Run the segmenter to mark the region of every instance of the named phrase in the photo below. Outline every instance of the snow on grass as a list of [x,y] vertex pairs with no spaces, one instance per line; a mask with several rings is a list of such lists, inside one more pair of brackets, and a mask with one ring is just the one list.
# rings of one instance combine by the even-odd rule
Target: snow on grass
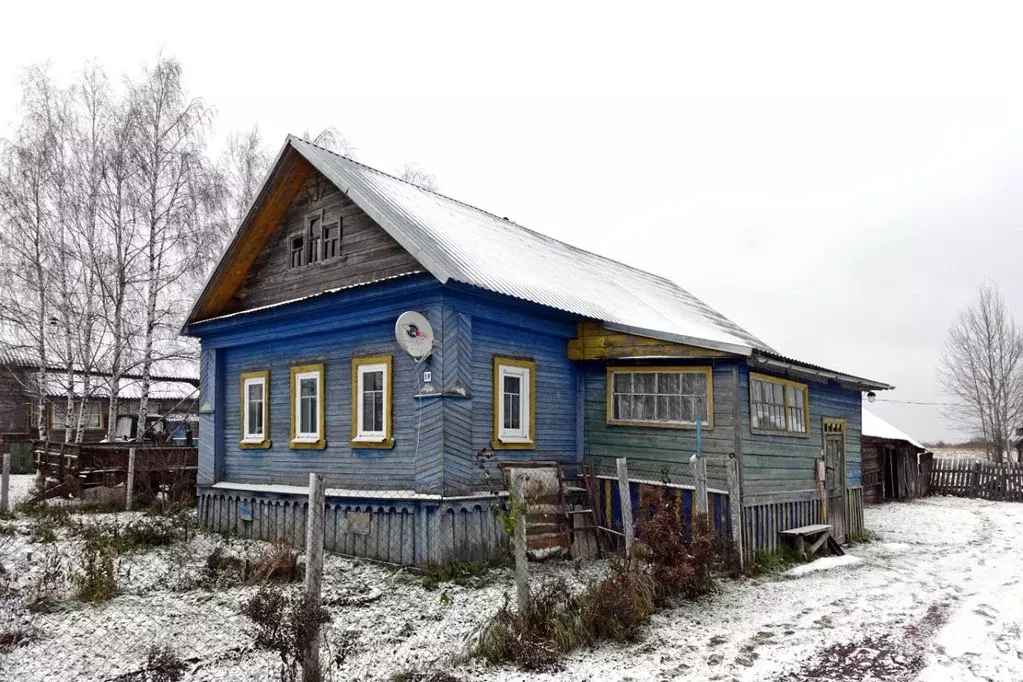
[[[855,547],[850,558],[818,559],[802,571],[722,582],[717,593],[693,602],[682,602],[656,614],[635,643],[580,650],[566,657],[563,671],[535,674],[460,658],[488,619],[515,591],[509,568],[490,571],[479,588],[443,583],[431,591],[410,571],[328,554],[324,573],[324,601],[333,619],[326,629],[324,652],[334,680],[385,681],[400,671],[440,666],[465,682],[699,680],[775,681],[813,679],[852,679],[1002,681],[1023,679],[1023,647],[1020,636],[1023,613],[1023,505],[953,498],[932,498],[866,508],[866,525],[877,537]],[[13,551],[0,553],[15,598],[0,597],[0,622],[18,622],[35,628],[40,638],[0,654],[0,681],[56,679],[107,680],[139,670],[152,644],[170,645],[187,663],[185,681],[276,679],[276,656],[252,646],[251,625],[239,610],[258,588],[243,585],[220,590],[202,581],[206,558],[218,545],[232,555],[252,559],[270,545],[200,533],[181,544],[118,556],[119,595],[106,604],[83,605],[71,598],[69,585],[54,612],[28,613],[19,599],[45,574],[48,563],[56,555],[65,575],[77,571],[82,542],[60,531],[58,543],[30,543],[31,520],[18,519]],[[554,561],[530,565],[535,584],[559,574],[578,587],[606,571],[606,564]],[[124,523],[137,514],[89,515],[89,523]]]
[[35,483],[35,474],[11,474],[9,481],[9,500],[12,508],[18,503],[29,498],[34,487]]
[[817,571],[827,570],[835,568],[856,565],[862,563],[863,559],[857,556],[850,554],[846,554],[842,556],[833,556],[821,557],[809,563],[799,565],[794,567],[787,571],[787,575],[792,576],[800,576]]

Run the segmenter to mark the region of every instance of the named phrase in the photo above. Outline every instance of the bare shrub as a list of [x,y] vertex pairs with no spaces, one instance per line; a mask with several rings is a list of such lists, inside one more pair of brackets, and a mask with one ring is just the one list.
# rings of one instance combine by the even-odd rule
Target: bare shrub
[[282,680],[293,681],[298,679],[300,663],[310,643],[320,636],[320,628],[331,620],[329,614],[319,603],[303,594],[296,597],[287,597],[279,587],[263,587],[242,606],[242,611],[255,625],[254,639],[256,646],[276,652],[280,658],[280,674]]
[[25,606],[29,611],[39,613],[49,611],[52,607],[63,595],[66,585],[66,572],[57,549],[51,546],[44,555],[41,569],[26,589]]
[[252,561],[244,581],[251,585],[256,585],[268,582],[293,582],[303,578],[303,572],[298,563],[298,552],[284,544],[276,545],[261,556]]
[[183,678],[186,668],[186,663],[168,646],[153,645],[147,653],[147,663],[144,678],[145,682],[176,682]]
[[642,543],[637,548],[637,554],[646,561],[646,570],[656,583],[659,597],[683,596],[687,598],[695,598],[712,590],[714,586],[712,572],[719,563],[719,542],[716,530],[706,513],[696,516],[691,525],[688,537],[678,512],[676,495],[667,487],[651,487],[641,492],[638,528]]

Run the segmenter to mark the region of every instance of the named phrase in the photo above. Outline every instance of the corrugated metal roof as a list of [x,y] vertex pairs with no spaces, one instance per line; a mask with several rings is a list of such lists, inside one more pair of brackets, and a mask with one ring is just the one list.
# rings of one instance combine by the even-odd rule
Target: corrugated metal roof
[[[180,400],[194,396],[197,398],[199,389],[188,381],[178,381],[156,380],[151,382],[150,387],[149,398],[156,400]],[[52,373],[47,375],[46,389],[48,398],[56,398],[66,396],[68,383],[66,375]],[[141,398],[141,380],[136,378],[122,378],[119,382],[118,399],[136,400]],[[100,399],[108,397],[109,392],[106,379],[91,379],[89,395]],[[74,395],[79,396],[86,394],[84,382],[80,377],[76,377],[74,384]]]
[[292,136],[288,142],[390,234],[441,282],[452,280],[598,320],[623,330],[745,354],[753,348],[770,349],[767,345],[671,281],[569,245],[482,210],[434,192],[428,191]]
[[862,410],[862,419],[861,430],[863,436],[880,438],[892,440],[902,440],[907,442],[924,451],[929,451],[926,447],[891,424],[869,411],[864,407]]

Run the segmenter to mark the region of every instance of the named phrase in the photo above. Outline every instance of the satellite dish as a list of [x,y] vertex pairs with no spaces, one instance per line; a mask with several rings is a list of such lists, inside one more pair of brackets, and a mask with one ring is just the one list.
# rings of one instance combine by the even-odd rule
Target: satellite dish
[[417,312],[410,311],[400,314],[395,326],[395,334],[397,342],[401,348],[417,361],[425,358],[431,354],[434,339],[432,327],[426,317]]

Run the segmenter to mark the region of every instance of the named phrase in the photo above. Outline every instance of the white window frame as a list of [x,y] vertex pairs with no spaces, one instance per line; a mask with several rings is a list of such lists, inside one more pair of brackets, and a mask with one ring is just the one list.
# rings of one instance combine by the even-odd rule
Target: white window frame
[[[502,443],[523,444],[529,444],[533,442],[530,436],[530,420],[532,395],[530,390],[531,384],[530,368],[513,365],[499,364],[498,369],[498,438]],[[520,382],[520,401],[519,406],[520,428],[512,429],[504,427],[505,418],[504,381],[506,377],[517,377]]]
[[[389,391],[390,379],[388,375],[389,367],[387,363],[376,363],[372,364],[360,364],[357,369],[357,395],[356,434],[353,441],[360,442],[380,443],[386,441],[389,430],[389,411],[388,407],[390,398]],[[383,416],[382,423],[382,431],[367,431],[363,430],[364,402],[364,378],[367,373],[382,373],[383,400],[382,405]]]
[[[320,441],[324,425],[320,421],[320,415],[322,410],[323,390],[320,370],[294,373],[294,389],[295,403],[293,407],[295,416],[295,432],[294,443],[316,443]],[[301,432],[302,420],[302,399],[301,390],[302,382],[310,379],[316,381],[316,392],[317,402],[314,417],[317,427],[313,432]]]
[[[266,439],[267,423],[267,384],[265,376],[245,378],[243,382],[243,443],[262,443]],[[249,387],[253,385],[260,385],[262,394],[261,403],[262,430],[257,433],[249,431],[250,415]]]

